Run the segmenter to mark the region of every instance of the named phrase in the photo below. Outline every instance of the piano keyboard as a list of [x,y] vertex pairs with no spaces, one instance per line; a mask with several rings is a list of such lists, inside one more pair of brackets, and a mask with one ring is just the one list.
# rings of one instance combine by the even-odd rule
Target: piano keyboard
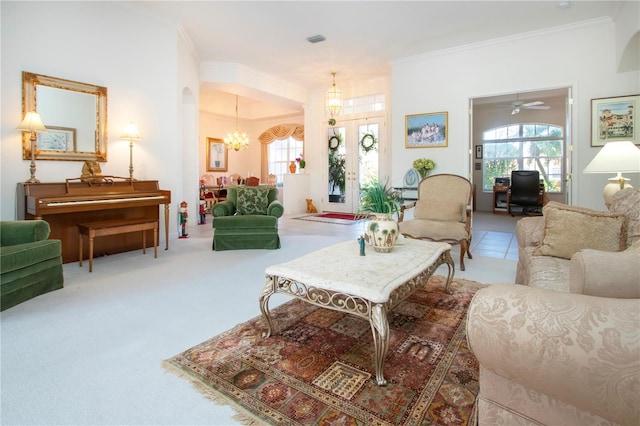
[[155,200],[164,199],[167,197],[160,195],[156,196],[135,197],[125,198],[103,199],[84,200],[56,201],[46,202],[46,200],[39,200],[40,204],[44,204],[49,207],[56,206],[80,205],[93,204],[115,203],[136,201]]

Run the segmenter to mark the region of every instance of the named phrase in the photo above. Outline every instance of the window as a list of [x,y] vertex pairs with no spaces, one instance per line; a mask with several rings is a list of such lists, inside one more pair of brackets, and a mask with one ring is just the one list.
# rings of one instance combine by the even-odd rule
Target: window
[[353,98],[345,99],[343,103],[342,115],[378,111],[384,111],[385,107],[385,94],[376,94],[374,95],[369,95]]
[[524,124],[520,123],[491,129],[483,132],[483,191],[492,192],[496,177],[510,177],[512,170],[538,170],[548,192],[562,192],[564,132],[562,127],[539,123],[531,124]]
[[295,161],[304,151],[304,141],[298,141],[291,137],[288,138],[274,141],[268,145],[268,156],[269,160],[268,169],[268,174],[275,174],[277,177],[277,186],[281,188],[283,180],[283,175],[289,172],[289,165],[291,161]]

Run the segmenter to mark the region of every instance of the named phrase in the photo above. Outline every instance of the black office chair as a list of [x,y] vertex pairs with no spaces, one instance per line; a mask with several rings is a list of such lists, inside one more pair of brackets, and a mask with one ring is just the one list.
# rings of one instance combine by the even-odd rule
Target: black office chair
[[512,217],[514,215],[511,209],[511,205],[521,206],[523,215],[525,215],[529,209],[536,208],[537,211],[542,205],[540,197],[540,191],[539,172],[534,170],[520,170],[518,171],[512,171],[511,178],[511,185],[509,191],[509,208]]

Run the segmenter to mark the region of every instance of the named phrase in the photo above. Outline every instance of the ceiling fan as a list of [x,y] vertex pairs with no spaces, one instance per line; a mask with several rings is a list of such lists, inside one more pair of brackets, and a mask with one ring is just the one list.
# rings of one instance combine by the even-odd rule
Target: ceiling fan
[[509,105],[501,105],[510,109],[511,109],[511,115],[519,114],[522,109],[528,109],[545,110],[550,109],[550,106],[546,105],[545,106],[543,101],[524,102],[516,100]]

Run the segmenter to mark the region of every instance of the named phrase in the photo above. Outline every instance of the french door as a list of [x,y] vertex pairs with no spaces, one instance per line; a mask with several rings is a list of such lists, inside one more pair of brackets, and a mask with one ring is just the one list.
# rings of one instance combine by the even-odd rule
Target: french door
[[328,196],[324,201],[323,210],[344,213],[353,213],[357,211],[360,199],[360,186],[372,179],[377,179],[379,175],[380,159],[380,147],[384,145],[384,118],[368,118],[365,119],[338,121],[335,126],[327,128],[328,151],[327,172],[327,182]]

